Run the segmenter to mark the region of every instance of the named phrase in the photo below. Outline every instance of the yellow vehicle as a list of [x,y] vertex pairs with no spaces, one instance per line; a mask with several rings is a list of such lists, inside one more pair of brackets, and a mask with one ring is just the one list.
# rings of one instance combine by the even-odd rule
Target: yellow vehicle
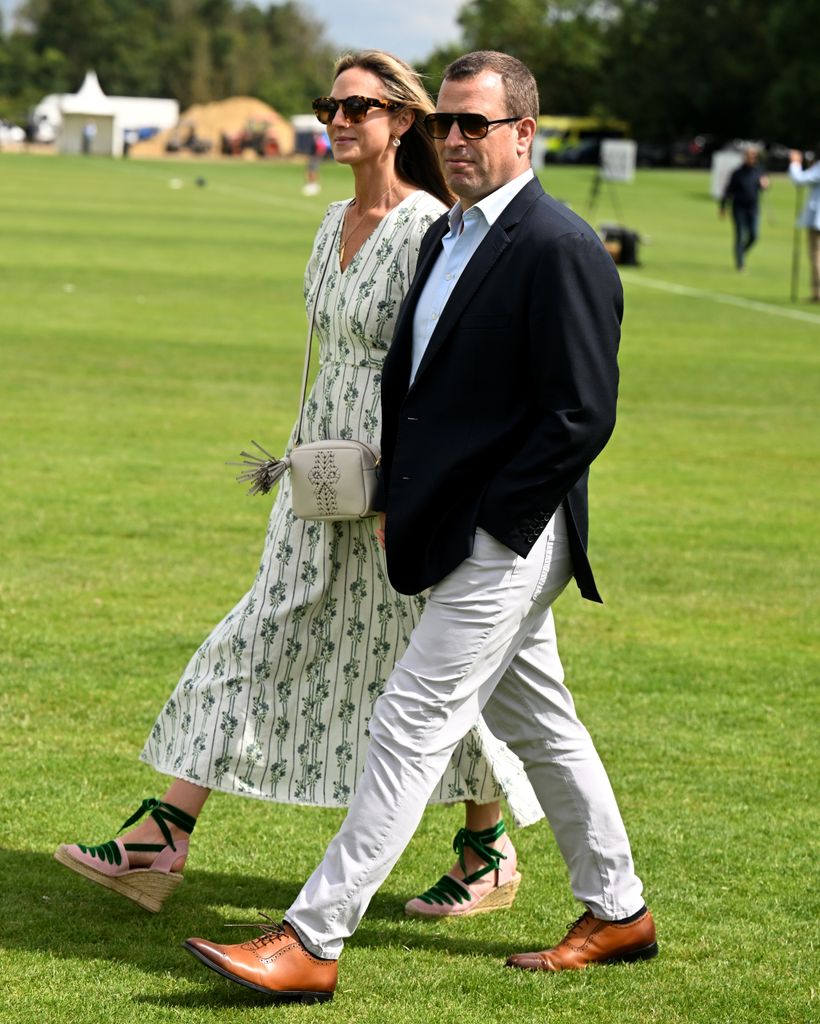
[[604,118],[592,116],[544,115],[538,118],[537,136],[541,139],[545,162],[560,160],[562,152],[598,142],[605,138],[624,138],[628,136],[630,129],[627,122],[616,118]]

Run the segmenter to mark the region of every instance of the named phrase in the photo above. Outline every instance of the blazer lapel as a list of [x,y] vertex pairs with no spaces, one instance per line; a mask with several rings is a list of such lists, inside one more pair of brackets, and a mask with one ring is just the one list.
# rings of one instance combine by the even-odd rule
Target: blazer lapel
[[[437,352],[464,312],[470,301],[498,259],[511,242],[509,231],[513,231],[527,209],[545,192],[536,178],[529,182],[511,201],[501,214],[467,264],[442,312],[417,371],[414,383],[422,376]],[[413,296],[413,310],[423,281],[419,283],[418,271],[407,299]],[[429,256],[425,261],[424,279],[425,281],[435,260],[430,261]],[[435,242],[435,258],[441,252],[440,243],[446,229]],[[404,307],[406,313],[410,306],[409,300]]]

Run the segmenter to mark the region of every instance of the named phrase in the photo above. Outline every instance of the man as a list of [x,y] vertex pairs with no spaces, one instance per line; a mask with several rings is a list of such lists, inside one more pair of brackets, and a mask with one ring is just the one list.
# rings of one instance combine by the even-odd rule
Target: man
[[759,152],[755,146],[748,146],[744,152],[743,163],[733,171],[728,180],[719,208],[721,218],[725,217],[726,205],[731,202],[734,230],[734,248],[735,264],[738,271],[744,271],[746,254],[756,241],[758,233],[760,194],[769,187],[769,179],[758,165]]
[[566,861],[574,894],[588,908],[559,945],[547,951],[509,957],[510,967],[553,971],[596,963],[650,958],[657,952],[654,923],[643,901],[627,838],[606,773],[563,683],[550,607],[573,574],[584,596],[600,602],[585,550],[587,469],[613,429],[618,378],[616,360],[623,295],[613,262],[589,226],[544,193],[531,171],[530,152],[538,111],[536,83],[522,63],[501,53],[481,52],[461,58],[447,69],[435,113],[425,122],[440,151],[447,181],[460,202],[429,230],[383,373],[382,500],[390,581],[405,594],[431,588],[427,607],[374,710],[365,771],[342,827],[280,926],[270,926],[253,942],[227,946],[191,938],[185,946],[208,966],[227,977],[278,998],[328,999],[333,993],[340,950],[416,829],[427,800],[454,747],[483,712],[488,726],[521,757]]

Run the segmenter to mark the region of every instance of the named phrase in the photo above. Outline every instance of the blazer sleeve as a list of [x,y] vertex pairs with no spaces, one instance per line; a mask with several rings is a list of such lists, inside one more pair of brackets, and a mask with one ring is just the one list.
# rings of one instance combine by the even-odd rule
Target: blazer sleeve
[[536,536],[605,445],[614,427],[618,385],[617,355],[623,306],[622,287],[613,261],[595,235],[575,232],[561,235],[546,245],[534,274],[525,328],[527,335],[527,379],[521,381],[522,397],[531,408],[526,435],[485,489],[478,523],[522,555],[527,554]]

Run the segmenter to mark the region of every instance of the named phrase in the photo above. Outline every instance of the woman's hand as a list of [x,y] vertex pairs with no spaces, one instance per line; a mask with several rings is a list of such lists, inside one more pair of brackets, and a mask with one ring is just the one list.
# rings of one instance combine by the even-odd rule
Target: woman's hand
[[384,512],[378,513],[379,521],[379,525],[375,532],[377,539],[384,550],[385,548],[385,538],[386,516]]

